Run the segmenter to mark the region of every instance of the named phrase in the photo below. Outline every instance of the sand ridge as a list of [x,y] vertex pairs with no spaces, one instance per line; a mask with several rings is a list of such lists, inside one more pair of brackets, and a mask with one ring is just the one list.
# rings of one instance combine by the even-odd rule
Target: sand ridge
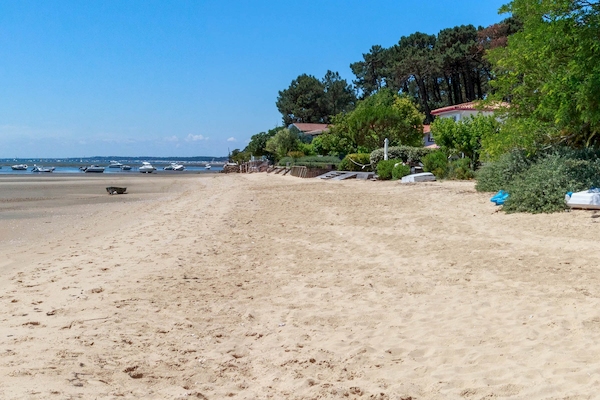
[[[44,398],[288,398],[456,399],[506,398],[521,399],[594,398],[599,378],[597,333],[600,329],[598,265],[600,245],[596,240],[600,227],[593,213],[579,212],[544,215],[498,214],[486,194],[475,193],[472,182],[439,182],[415,185],[360,181],[330,182],[262,174],[184,178],[176,182],[178,190],[137,203],[111,203],[105,207],[59,212],[61,223],[44,224],[41,232],[53,238],[48,245],[21,242],[15,247],[0,245],[4,259],[12,260],[0,285],[0,397],[17,399]],[[0,219],[1,231],[11,222]]]

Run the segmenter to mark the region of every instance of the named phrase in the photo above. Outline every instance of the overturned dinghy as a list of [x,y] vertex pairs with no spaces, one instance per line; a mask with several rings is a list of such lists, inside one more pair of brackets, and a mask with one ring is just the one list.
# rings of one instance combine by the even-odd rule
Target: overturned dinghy
[[567,204],[570,208],[583,209],[600,209],[600,189],[596,188],[580,192],[572,193],[568,199]]
[[106,191],[111,195],[118,194],[122,194],[126,193],[127,188],[125,187],[116,187],[112,186],[110,187],[106,187]]
[[405,183],[424,182],[432,181],[436,181],[435,177],[432,173],[428,172],[424,172],[422,173],[412,174],[402,177],[401,183]]

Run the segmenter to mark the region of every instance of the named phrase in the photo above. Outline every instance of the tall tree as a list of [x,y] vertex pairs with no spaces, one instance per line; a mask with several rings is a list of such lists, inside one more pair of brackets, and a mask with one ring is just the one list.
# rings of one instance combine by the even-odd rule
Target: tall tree
[[430,97],[431,93],[428,82],[436,76],[437,68],[435,61],[433,50],[436,42],[436,36],[418,32],[405,37],[401,37],[400,41],[390,49],[390,60],[391,74],[396,82],[403,82],[402,86],[408,88],[408,82],[412,80],[416,85],[419,102],[429,121],[431,118]]
[[440,62],[448,90],[448,103],[453,104],[462,103],[466,101],[472,101],[483,96],[480,70],[482,65],[481,55],[478,51],[477,29],[472,25],[465,25],[444,29],[438,33],[438,39],[436,43],[436,52]]
[[288,155],[289,152],[296,151],[299,149],[301,142],[297,133],[293,132],[286,128],[280,130],[272,137],[267,141],[266,146],[266,150],[274,155],[275,159],[279,160],[280,159]]
[[[502,9],[523,22],[523,30],[509,37],[507,47],[494,49],[490,54],[497,77],[494,83],[497,97],[511,100],[508,117],[536,122],[532,124],[514,124],[524,126],[538,125],[547,127],[543,136],[538,137],[538,141],[560,142],[573,146],[600,146],[600,58],[600,2],[596,0],[513,0]],[[523,133],[506,131],[506,134],[519,135]],[[556,132],[548,138],[548,132]]]
[[327,71],[325,77],[320,81],[315,77],[304,74],[293,80],[288,89],[280,91],[276,104],[283,117],[283,121],[286,126],[293,123],[330,123],[332,116],[342,112],[346,112],[352,110],[356,102],[356,95],[351,86],[337,72]]
[[270,130],[266,132],[261,132],[256,134],[251,137],[250,141],[244,150],[244,152],[252,156],[269,156],[270,154],[266,149],[266,144],[269,139],[274,136],[280,130],[284,128],[278,127]]
[[283,117],[283,121],[286,126],[295,123],[324,123],[329,114],[323,108],[325,89],[323,83],[313,76],[305,74],[302,74],[296,79],[292,81],[288,89],[280,91],[276,103],[277,108]]
[[373,45],[368,53],[363,54],[363,61],[359,61],[351,64],[350,66],[357,79],[352,81],[361,93],[363,99],[364,98],[380,90],[385,84],[385,78],[388,72],[388,63],[386,50],[381,45]]
[[423,129],[422,124],[423,116],[416,108],[410,99],[399,96],[387,89],[383,89],[375,94],[358,102],[355,110],[345,115],[341,114],[335,117],[333,126],[330,133],[347,139],[344,143],[348,143],[357,150],[369,152],[383,146],[383,140],[387,137],[392,145],[418,145],[422,143]]
[[341,78],[338,72],[333,72],[328,70],[322,81],[324,87],[323,108],[328,114],[326,122],[330,122],[330,117],[338,114],[341,112],[346,112],[350,111],[354,108],[357,99],[354,91],[347,81]]

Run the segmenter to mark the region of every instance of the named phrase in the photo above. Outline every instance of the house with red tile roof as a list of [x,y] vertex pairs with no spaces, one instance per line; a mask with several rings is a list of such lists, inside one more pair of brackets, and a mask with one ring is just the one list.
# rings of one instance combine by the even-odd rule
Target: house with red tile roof
[[431,114],[436,117],[445,118],[452,118],[456,121],[459,121],[470,116],[481,114],[484,115],[492,115],[499,109],[508,107],[508,103],[497,103],[493,105],[482,105],[482,101],[473,101],[471,102],[463,103],[440,108],[431,111]]
[[435,144],[434,140],[431,133],[430,126],[431,125],[423,125],[423,137],[424,147],[431,148],[439,148],[439,146]]
[[313,138],[321,134],[329,129],[330,124],[314,123],[293,123],[288,126],[288,129],[294,127],[298,129],[301,132],[306,135],[312,136]]
[[[509,106],[508,103],[498,103],[491,105],[482,105],[480,101],[473,101],[471,102],[463,103],[440,108],[431,111],[431,114],[438,118],[451,118],[455,121],[459,121],[469,117],[480,114],[485,115],[493,115],[495,111]],[[429,125],[424,125],[424,147],[439,148],[435,143],[431,134],[430,127]]]

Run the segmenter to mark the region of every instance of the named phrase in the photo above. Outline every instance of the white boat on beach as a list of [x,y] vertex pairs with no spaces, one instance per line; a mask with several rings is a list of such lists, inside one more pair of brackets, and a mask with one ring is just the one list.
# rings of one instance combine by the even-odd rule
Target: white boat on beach
[[141,173],[151,173],[155,171],[157,169],[148,162],[142,162],[142,166],[138,168]]
[[91,165],[91,166],[83,168],[81,169],[86,173],[102,173],[105,171],[105,167],[100,166],[96,165]]
[[55,169],[55,167],[48,167],[38,166],[34,164],[34,165],[31,172],[43,172],[50,173],[54,171]]
[[29,165],[23,164],[16,164],[18,165],[13,165],[11,166],[12,170],[27,170],[28,166]]
[[571,208],[579,209],[583,209],[600,210],[600,189],[596,188],[592,188],[592,189],[584,191],[573,193],[568,195],[567,201],[567,205]]
[[121,165],[120,168],[122,171],[128,171],[132,169],[132,167],[128,165]]
[[166,166],[163,168],[164,170],[181,171],[185,170],[185,167],[181,164],[175,163],[177,162],[173,162],[169,164],[171,165]]
[[211,165],[208,163],[205,164],[205,169],[208,170],[210,170],[211,169]]

